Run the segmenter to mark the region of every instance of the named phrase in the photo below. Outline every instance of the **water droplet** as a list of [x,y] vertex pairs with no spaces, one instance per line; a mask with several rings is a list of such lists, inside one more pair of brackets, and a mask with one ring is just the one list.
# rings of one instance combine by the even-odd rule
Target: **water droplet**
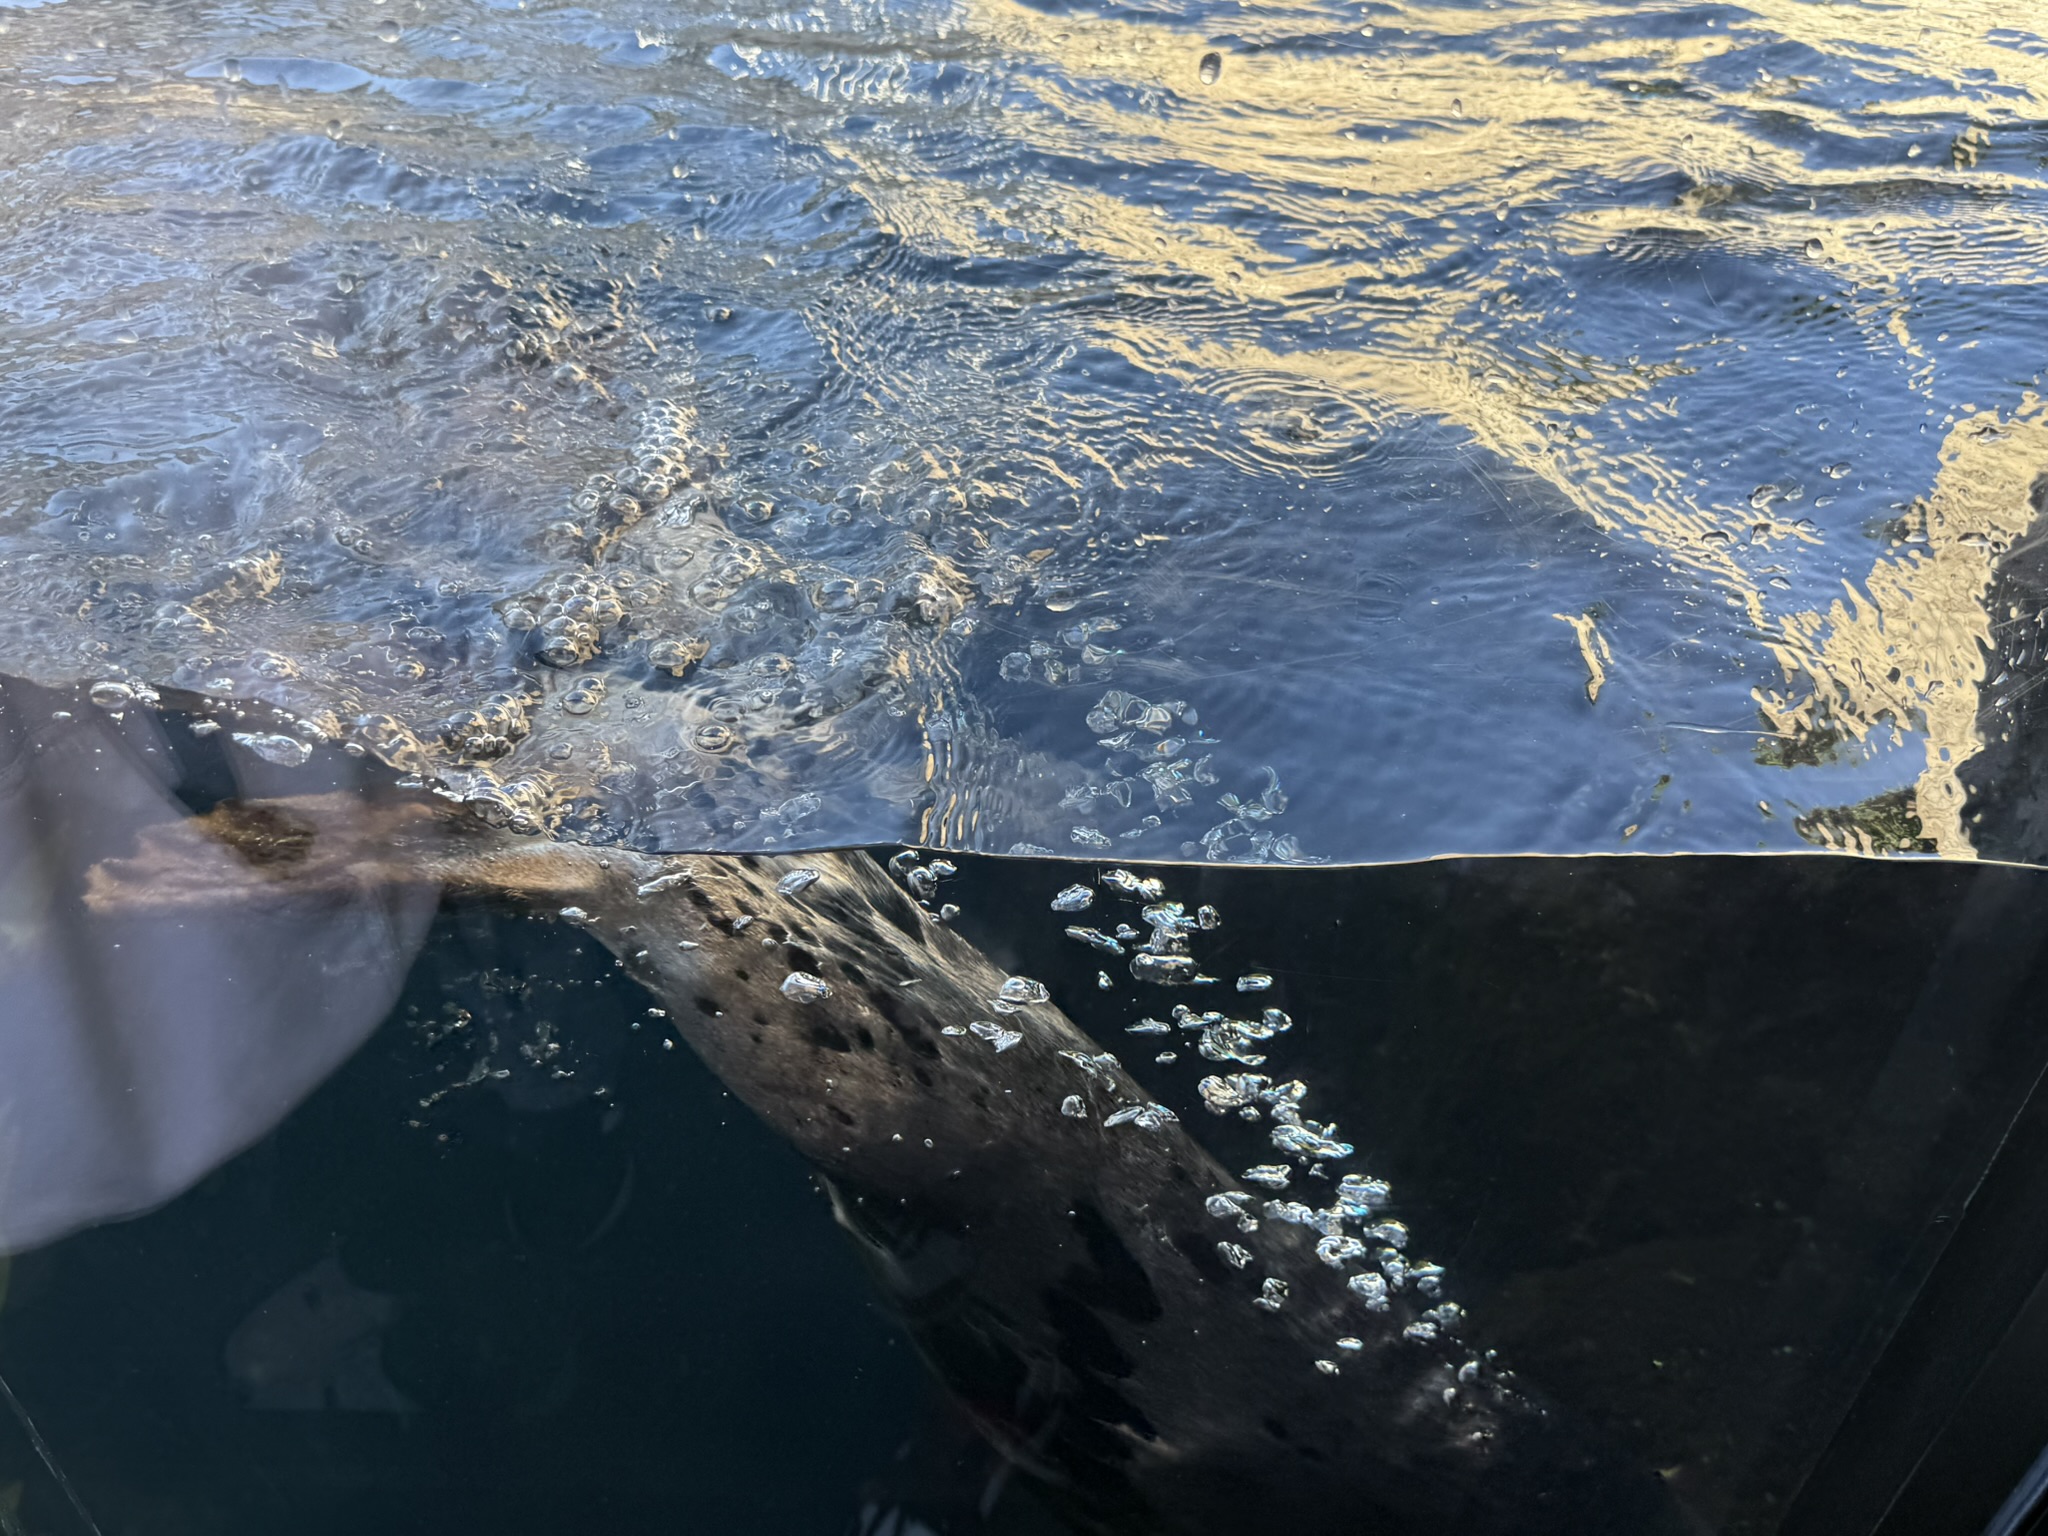
[[134,703],[136,698],[135,691],[129,685],[116,681],[103,681],[93,684],[89,693],[90,701],[103,709],[112,710],[122,709]]
[[1259,1165],[1244,1171],[1243,1177],[1246,1182],[1277,1190],[1287,1187],[1291,1177],[1291,1170],[1283,1165]]
[[821,872],[813,868],[805,867],[790,871],[777,882],[776,889],[779,894],[786,897],[797,895],[821,878]]
[[1251,1251],[1239,1245],[1225,1240],[1216,1245],[1219,1255],[1234,1268],[1242,1270],[1248,1265],[1253,1257]]
[[726,725],[716,722],[706,722],[696,728],[692,735],[692,742],[699,750],[715,753],[727,752],[734,744],[736,739],[733,732]]
[[1263,1281],[1260,1295],[1253,1300],[1254,1305],[1268,1311],[1276,1312],[1284,1306],[1290,1287],[1286,1281],[1269,1277]]
[[1314,1363],[1317,1370],[1324,1374],[1332,1376],[1339,1374],[1339,1367],[1336,1362],[1326,1359],[1318,1359]]
[[1079,1095],[1067,1095],[1060,1104],[1060,1113],[1064,1116],[1072,1118],[1085,1118],[1087,1114],[1085,1102]]
[[789,974],[781,984],[780,989],[785,996],[801,1004],[809,1004],[831,996],[833,988],[820,977],[803,971],[794,971]]
[[1461,98],[1453,98],[1451,105],[1452,117],[1462,119],[1464,115],[1463,103]]
[[1204,85],[1213,85],[1219,78],[1222,65],[1221,53],[1210,51],[1201,57],[1198,70],[1199,78]]
[[1840,462],[1827,466],[1824,472],[1831,478],[1838,479],[1844,478],[1851,473],[1851,466],[1846,462]]
[[559,910],[558,916],[565,922],[580,923],[588,920],[589,914],[583,909],[577,906],[565,906]]
[[1273,984],[1273,979],[1268,973],[1252,973],[1238,977],[1235,988],[1242,993],[1259,992],[1269,990]]
[[1819,259],[1823,253],[1824,249],[1823,243],[1818,237],[1807,239],[1804,246],[1804,253],[1808,259]]

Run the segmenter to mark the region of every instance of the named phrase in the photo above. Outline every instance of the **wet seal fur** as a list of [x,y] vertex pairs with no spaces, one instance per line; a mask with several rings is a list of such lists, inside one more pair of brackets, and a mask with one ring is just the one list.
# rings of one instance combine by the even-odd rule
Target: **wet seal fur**
[[[1241,1234],[1205,1214],[1204,1199],[1239,1185],[1180,1125],[1103,1127],[1105,1114],[1146,1097],[1121,1069],[1084,1072],[1063,1051],[1097,1056],[1098,1046],[1049,1003],[1007,1018],[1024,1039],[1000,1054],[978,1037],[942,1032],[986,1015],[1005,973],[920,907],[865,853],[675,858],[520,838],[437,802],[334,794],[220,805],[207,815],[150,829],[133,855],[93,866],[86,900],[100,911],[273,898],[281,881],[303,891],[405,886],[481,893],[578,922],[666,1006],[675,1028],[726,1086],[809,1160],[930,1365],[1004,1453],[1040,1481],[1061,1510],[1087,1531],[1193,1536],[1344,1518],[1345,1529],[1383,1533],[1681,1532],[1686,1522],[1654,1475],[1615,1457],[1520,1383],[1489,1372],[1460,1384],[1461,1345],[1402,1336],[1421,1309],[1406,1291],[1373,1315],[1314,1254],[1311,1231],[1271,1220],[1243,1239],[1258,1261],[1240,1273],[1217,1255],[1217,1239]],[[831,995],[804,1003],[780,991],[793,970],[823,978]],[[1333,1377],[1312,1366],[1346,1333],[1365,1341]],[[1267,1275],[1290,1286],[1277,1312],[1250,1304]],[[820,877],[787,896],[776,882],[797,867]],[[241,854],[233,879],[222,876],[221,844]],[[1082,1095],[1086,1118],[1059,1112],[1066,1095]]]

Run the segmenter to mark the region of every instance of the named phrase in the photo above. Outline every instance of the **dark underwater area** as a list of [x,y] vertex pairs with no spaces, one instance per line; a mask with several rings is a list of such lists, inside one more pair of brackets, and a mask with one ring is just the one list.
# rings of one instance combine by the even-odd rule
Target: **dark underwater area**
[[[1210,965],[1273,977],[1272,998],[1296,1019],[1286,1062],[1396,1193],[1393,1211],[1452,1273],[1479,1340],[1632,1463],[1682,1478],[1708,1529],[1729,1532],[1979,1532],[2048,1436],[2036,1382],[2048,1343],[2048,1239],[2033,1216],[2048,1177],[2048,1103],[2039,1095],[2048,872],[1822,856],[1478,860],[1337,869],[1141,869],[1222,914]],[[805,1165],[673,1040],[651,997],[575,927],[468,898],[444,903],[395,1009],[364,1047],[273,1133],[164,1208],[15,1259],[0,1331],[0,1368],[46,1442],[46,1466],[14,1422],[0,1422],[0,1482],[19,1489],[14,1525],[37,1536],[86,1530],[54,1467],[102,1532],[865,1531],[1060,1532],[1059,1503],[979,1441],[870,1285]],[[1258,1158],[1255,1132],[1199,1113],[1190,1062],[1152,1063],[1152,1041],[1127,1036],[1135,988],[1065,936],[1047,900],[1091,865],[955,855],[955,925],[1007,969],[1032,976],[1226,1160]]]

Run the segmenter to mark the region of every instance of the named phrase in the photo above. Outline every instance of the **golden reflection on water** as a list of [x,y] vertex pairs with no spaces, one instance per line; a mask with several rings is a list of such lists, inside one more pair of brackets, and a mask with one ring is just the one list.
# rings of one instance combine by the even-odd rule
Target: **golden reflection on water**
[[[1436,692],[1422,665],[1403,699],[1448,718],[1494,706],[1495,671],[1541,684],[1569,676],[1590,787],[1608,799],[1572,836],[1628,839],[1635,811],[1616,806],[1676,775],[1747,817],[1765,794],[1802,808],[1896,788],[1910,768],[1922,824],[1913,837],[1947,854],[1970,852],[1957,769],[1976,751],[1984,598],[2001,547],[2027,522],[2039,363],[2002,307],[2039,288],[2048,43],[1988,0],[1963,5],[1758,0],[1740,10],[1662,0],[1091,8],[1016,0],[659,6],[660,72],[640,110],[682,139],[660,198],[616,168],[656,218],[604,236],[618,268],[731,285],[804,322],[883,417],[901,407],[904,474],[965,525],[1003,501],[1012,450],[1032,486],[1174,491],[1215,523],[1286,541],[1313,535],[1321,480],[1330,504],[1451,528],[1415,585],[1504,609],[1528,597],[1542,649],[1445,658],[1482,682]],[[213,42],[181,33],[131,51],[157,72],[122,101],[149,99],[151,128],[204,121],[278,183],[261,195],[392,197],[367,223],[378,238],[459,270],[474,259],[438,200],[494,184],[513,121],[445,135],[395,108],[399,88],[458,84],[503,91],[511,113],[518,53],[369,45],[365,26],[331,51],[390,73],[389,82],[321,91],[228,80],[216,55],[255,48],[233,12]],[[465,412],[500,464],[507,448],[598,457],[611,428],[551,392],[493,387],[433,402],[437,461]],[[795,188],[819,156],[856,188],[859,214],[829,227],[727,190],[729,234],[713,175],[719,125],[771,137]],[[536,53],[523,109],[629,88],[595,50]],[[143,217],[164,186],[146,176],[92,180],[53,156],[20,206],[90,186],[94,214]],[[737,345],[647,365],[648,388],[738,395],[755,363]],[[952,334],[944,307],[961,302],[898,245],[980,265],[971,313],[941,369],[903,337]],[[535,207],[556,179],[600,207],[585,127],[545,137]],[[1393,488],[1374,499],[1382,465],[1495,495],[1495,522]],[[975,528],[1019,568],[1055,553],[1035,509]],[[1668,730],[1756,743],[1759,770],[1725,774],[1712,746],[1676,761]],[[889,795],[921,793],[956,771],[947,751],[890,768]],[[823,318],[806,264],[862,284],[853,317]],[[588,265],[588,232],[559,212],[513,226],[562,230],[557,262]],[[259,337],[273,321],[262,300],[229,287],[225,325]],[[414,205],[393,194],[412,149],[446,184]],[[316,324],[304,328],[308,377],[350,372]],[[1750,846],[1737,816],[1664,846]],[[1515,520],[1569,526],[1550,543],[1487,539]],[[1143,557],[1101,556],[1086,578],[1150,576]],[[1129,366],[1078,386],[1060,372],[1104,355]],[[258,203],[264,177],[210,193],[224,208]],[[1429,852],[1453,851],[1469,835],[1451,808]],[[954,395],[954,367],[1016,376]],[[927,829],[977,825],[970,798]],[[1368,559],[1398,537],[1376,526],[1358,537]],[[1412,783],[1418,765],[1387,755],[1387,783]],[[311,291],[327,257],[315,251],[293,284]],[[146,33],[161,14],[138,9],[121,24]],[[38,13],[41,28],[71,24],[65,7]]]
[[[1919,331],[1916,283],[2026,284],[2037,278],[2042,230],[2015,194],[2038,183],[1984,152],[2048,105],[2048,46],[2012,30],[2012,8],[1994,3],[1825,5],[1759,0],[1739,16],[1619,26],[1609,5],[1376,8],[1362,13],[1359,48],[1289,47],[1309,8],[1232,12],[1230,37],[1206,38],[1143,16],[1050,14],[1012,0],[972,0],[972,28],[1013,53],[1059,110],[1026,118],[1036,155],[1087,159],[1105,141],[1127,145],[1218,190],[1207,207],[1173,212],[1028,171],[1009,189],[1006,212],[1041,237],[1207,281],[1253,309],[1286,307],[1292,338],[1318,309],[1373,320],[1373,345],[1313,348],[1110,322],[1107,342],[1144,368],[1195,386],[1231,375],[1293,382],[1303,399],[1343,399],[1368,418],[1396,411],[1455,424],[1487,451],[1544,479],[1596,526],[1634,539],[1722,594],[1785,671],[1785,689],[1757,689],[1762,722],[1794,764],[1909,730],[1925,736],[1917,790],[1922,846],[1971,857],[1957,767],[1979,748],[1976,725],[1993,560],[2031,521],[2026,487],[2048,452],[2038,405],[1959,397],[1977,375],[1937,357]],[[1603,295],[1568,291],[1551,311],[1529,294],[1602,248],[1650,261],[1704,251],[1802,271],[1816,319],[1860,347],[1859,377],[1898,376],[1924,403],[1922,432],[1945,432],[1937,483],[1883,487],[1914,512],[1916,542],[1872,565],[1802,504],[1826,472],[1820,462],[1795,467],[1784,487],[1731,484],[1682,449],[1713,370],[1742,365],[1756,327],[1731,294],[1726,324],[1707,331],[1638,325],[1628,351],[1574,342]],[[971,250],[976,196],[933,178],[894,178],[876,164],[879,205],[909,239]],[[1250,196],[1296,216],[1297,246],[1264,247],[1231,216]],[[1855,388],[1839,399],[1750,398],[1743,408],[1767,420],[1812,409],[1854,414]],[[1610,641],[1564,614],[1600,697]],[[1970,230],[1913,189],[1945,183],[1975,198]],[[1789,576],[1835,569],[1847,595],[1823,608]],[[1794,64],[1716,72],[1727,56],[1768,43]],[[1817,90],[1798,60],[1843,67],[1850,79]],[[1216,82],[1198,83],[1198,59],[1210,45],[1224,49]],[[1928,131],[1932,118],[1970,124],[1951,136]],[[1820,134],[1838,148],[1832,162],[1807,147]],[[1560,188],[1613,187],[1604,203]],[[1837,846],[1873,846],[1853,830]]]
[[[1912,730],[1924,739],[1925,761],[1914,795],[1921,838],[1947,857],[1972,857],[1959,770],[1982,746],[1978,725],[1986,655],[1993,649],[1992,618],[1985,606],[1997,559],[2026,532],[2034,516],[2029,490],[2048,459],[2048,415],[2032,395],[2009,417],[1994,411],[1974,413],[1952,429],[1942,451],[1942,467],[1930,497],[1914,506],[1899,534],[1902,548],[1878,561],[1860,588],[1850,584],[1826,613],[1802,612],[1783,619],[1777,653],[1795,693],[1758,692],[1769,725],[1817,753],[1880,731]],[[1872,852],[1865,834],[1847,828],[1835,844]]]

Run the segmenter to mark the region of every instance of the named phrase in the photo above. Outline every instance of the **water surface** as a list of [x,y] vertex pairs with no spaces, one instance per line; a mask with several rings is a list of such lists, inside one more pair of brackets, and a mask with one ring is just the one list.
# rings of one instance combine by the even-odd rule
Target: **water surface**
[[9,669],[47,682],[121,680],[279,706],[276,735],[350,739],[515,825],[676,849],[887,840],[1159,858],[1386,860],[1458,852],[1849,848],[2032,856],[2036,839],[1978,828],[1969,794],[1981,743],[2026,728],[2041,583],[1991,590],[2048,455],[2039,409],[2044,39],[2005,6],[1900,4],[1023,5],[1012,0],[748,6],[62,1],[0,9],[6,128],[0,159],[0,583]]

